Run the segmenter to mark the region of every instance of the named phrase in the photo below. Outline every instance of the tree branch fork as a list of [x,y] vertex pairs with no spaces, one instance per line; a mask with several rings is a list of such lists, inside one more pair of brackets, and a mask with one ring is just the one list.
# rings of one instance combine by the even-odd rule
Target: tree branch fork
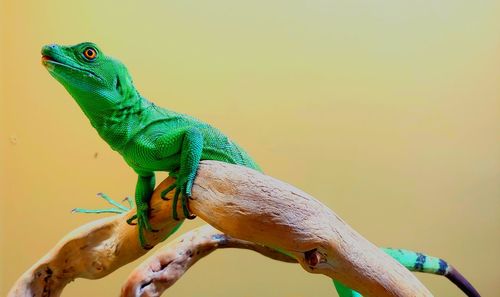
[[[215,161],[201,161],[195,181],[189,205],[191,211],[209,224],[193,230],[180,236],[153,255],[133,271],[123,285],[120,296],[159,296],[179,279],[195,262],[219,248],[241,248],[253,250],[276,260],[300,264],[307,272],[322,274],[339,281],[365,296],[433,296],[414,275],[359,234],[327,207],[313,197],[286,183],[248,168]],[[48,253],[22,275],[13,286],[8,297],[36,296],[53,297],[60,296],[65,286],[76,278],[98,279],[104,277],[124,265],[147,253],[139,244],[137,227],[128,225],[125,221],[135,213],[134,209],[126,213],[97,220],[82,226],[69,233]],[[152,225],[158,232],[146,233],[147,242],[153,245],[160,244],[180,223],[172,219],[171,200],[165,201],[160,198],[160,192],[172,184],[173,179],[167,178],[155,190],[150,203],[151,208],[150,217]]]

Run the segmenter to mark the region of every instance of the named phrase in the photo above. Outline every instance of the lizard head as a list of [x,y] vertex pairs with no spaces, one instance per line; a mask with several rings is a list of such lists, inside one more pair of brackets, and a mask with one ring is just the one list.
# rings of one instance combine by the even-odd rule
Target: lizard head
[[87,115],[91,114],[93,115],[114,109],[118,107],[136,93],[132,80],[125,66],[119,61],[111,57],[105,55],[97,45],[89,42],[85,42],[71,46],[65,46],[53,44],[44,46],[41,51],[42,57],[42,63],[53,77],[61,83],[77,102]]

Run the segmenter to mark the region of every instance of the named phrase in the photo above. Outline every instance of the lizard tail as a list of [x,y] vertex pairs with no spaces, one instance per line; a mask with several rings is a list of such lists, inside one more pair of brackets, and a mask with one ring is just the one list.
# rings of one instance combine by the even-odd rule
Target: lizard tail
[[383,251],[389,255],[405,267],[411,271],[428,273],[440,275],[444,275],[446,277],[464,292],[469,297],[480,297],[480,295],[476,289],[472,285],[459,271],[442,259],[430,256],[425,254],[403,249],[384,248]]

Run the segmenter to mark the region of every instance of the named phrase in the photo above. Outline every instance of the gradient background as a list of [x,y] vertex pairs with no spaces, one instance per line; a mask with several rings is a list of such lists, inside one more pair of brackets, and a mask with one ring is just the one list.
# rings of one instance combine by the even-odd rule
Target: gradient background
[[[83,41],[96,41],[106,53],[120,58],[129,68],[142,94],[164,107],[196,116],[220,128],[249,151],[269,174],[301,188],[325,203],[376,245],[411,248],[443,257],[461,270],[484,296],[498,296],[500,289],[500,137],[500,1],[488,1],[185,1],[5,1],[1,2],[1,59],[0,144],[1,148],[0,209],[1,228],[0,295],[4,296],[15,280],[71,230],[96,217],[70,214],[72,207],[101,207],[106,204],[93,196],[101,190],[118,199],[133,193],[136,177],[124,161],[101,140],[66,91],[40,66],[40,46],[49,43],[73,44]],[[308,274],[299,267],[272,261],[248,251],[225,250],[215,253],[197,264],[168,292],[169,296],[336,296],[331,282],[324,277]],[[141,259],[98,281],[78,280],[67,287],[64,296],[116,296],[124,279]],[[436,296],[461,296],[460,292],[443,277],[418,275]],[[203,223],[200,219],[184,224],[181,233]]]

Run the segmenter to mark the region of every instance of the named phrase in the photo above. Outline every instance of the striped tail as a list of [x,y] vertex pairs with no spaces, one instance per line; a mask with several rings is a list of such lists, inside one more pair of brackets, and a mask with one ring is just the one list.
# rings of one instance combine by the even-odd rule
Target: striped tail
[[382,250],[405,267],[411,271],[429,273],[440,275],[444,275],[446,277],[464,292],[468,297],[480,297],[479,293],[462,274],[452,266],[447,264],[444,260],[413,251],[403,249],[383,248]]

